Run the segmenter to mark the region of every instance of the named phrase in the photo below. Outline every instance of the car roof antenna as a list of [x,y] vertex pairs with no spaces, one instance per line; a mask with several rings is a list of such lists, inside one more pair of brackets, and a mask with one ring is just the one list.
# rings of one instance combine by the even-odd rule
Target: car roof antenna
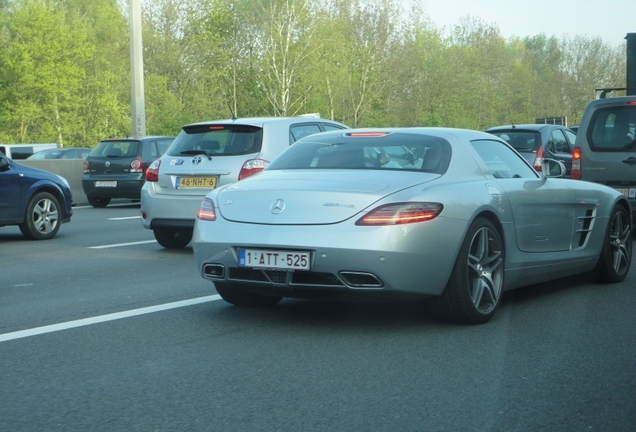
[[236,120],[237,118],[236,114],[233,111],[233,110],[231,105],[228,100],[227,103],[229,110],[231,114],[231,118],[232,120]]

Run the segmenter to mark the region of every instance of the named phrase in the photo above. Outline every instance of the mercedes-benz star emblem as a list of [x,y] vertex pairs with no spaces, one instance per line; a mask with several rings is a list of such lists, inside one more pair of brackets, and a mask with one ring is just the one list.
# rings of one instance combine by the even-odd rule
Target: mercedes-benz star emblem
[[283,212],[286,206],[284,201],[281,199],[277,199],[271,206],[270,208],[272,213],[275,214],[279,214]]

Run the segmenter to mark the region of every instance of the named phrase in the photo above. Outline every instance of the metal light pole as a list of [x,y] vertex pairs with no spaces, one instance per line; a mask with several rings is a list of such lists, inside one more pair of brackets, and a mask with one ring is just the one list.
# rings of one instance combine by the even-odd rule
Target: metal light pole
[[144,90],[142,39],[141,13],[140,0],[129,0],[129,4],[130,62],[132,125],[133,138],[138,139],[146,135],[146,128]]

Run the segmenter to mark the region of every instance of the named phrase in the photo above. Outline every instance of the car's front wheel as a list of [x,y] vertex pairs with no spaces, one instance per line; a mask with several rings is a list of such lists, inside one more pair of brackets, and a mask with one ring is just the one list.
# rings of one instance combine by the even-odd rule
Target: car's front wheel
[[270,296],[254,293],[240,289],[239,285],[229,283],[215,282],[214,284],[219,295],[227,302],[237,306],[246,307],[270,307],[275,305],[281,301],[282,297],[276,296]]
[[504,276],[504,246],[500,235],[493,223],[484,218],[479,218],[472,223],[461,247],[451,276],[443,293],[440,297],[430,299],[432,310],[441,318],[454,322],[466,324],[480,324],[489,321],[496,311],[500,303],[502,293]]
[[107,206],[110,202],[112,198],[96,197],[87,197],[87,199],[90,205],[95,208],[103,208]]
[[180,249],[186,247],[190,242],[192,238],[193,232],[191,229],[163,228],[155,228],[153,231],[155,238],[162,247],[169,249]]
[[630,268],[632,253],[632,243],[631,222],[629,213],[622,205],[617,205],[613,210],[609,220],[610,221],[606,231],[603,246],[596,269],[597,276],[601,282],[612,283],[622,282],[626,277]]
[[34,195],[29,202],[27,206],[27,211],[23,223],[19,227],[24,236],[30,239],[39,240],[49,239],[55,236],[59,229],[61,224],[60,213],[60,204],[56,197],[47,192],[41,192]]

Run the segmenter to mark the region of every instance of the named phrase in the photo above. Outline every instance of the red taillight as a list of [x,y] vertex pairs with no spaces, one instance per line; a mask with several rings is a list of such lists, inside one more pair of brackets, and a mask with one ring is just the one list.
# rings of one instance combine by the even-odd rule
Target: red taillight
[[208,198],[204,198],[197,214],[197,218],[201,220],[210,221],[216,221],[216,213],[213,201]]
[[145,175],[146,181],[151,182],[158,182],[160,163],[162,162],[158,159],[152,163],[146,171]]
[[443,209],[443,205],[439,203],[398,203],[383,205],[373,210],[356,222],[355,225],[369,226],[392,225],[406,224],[427,221],[433,219],[439,215]]
[[534,167],[537,172],[541,172],[542,170],[542,165],[544,158],[543,146],[540,146],[537,151],[536,156],[534,163]]
[[89,163],[86,159],[83,163],[84,173],[88,173],[90,172],[89,167]]
[[582,153],[580,147],[575,147],[572,153],[572,163],[571,178],[575,180],[579,180],[582,178],[581,165],[581,161]]
[[143,172],[144,168],[143,166],[143,162],[141,158],[137,158],[137,159],[132,160],[130,164],[130,172]]
[[242,167],[239,173],[238,180],[241,180],[251,176],[263,170],[270,162],[260,159],[253,159],[245,162]]

